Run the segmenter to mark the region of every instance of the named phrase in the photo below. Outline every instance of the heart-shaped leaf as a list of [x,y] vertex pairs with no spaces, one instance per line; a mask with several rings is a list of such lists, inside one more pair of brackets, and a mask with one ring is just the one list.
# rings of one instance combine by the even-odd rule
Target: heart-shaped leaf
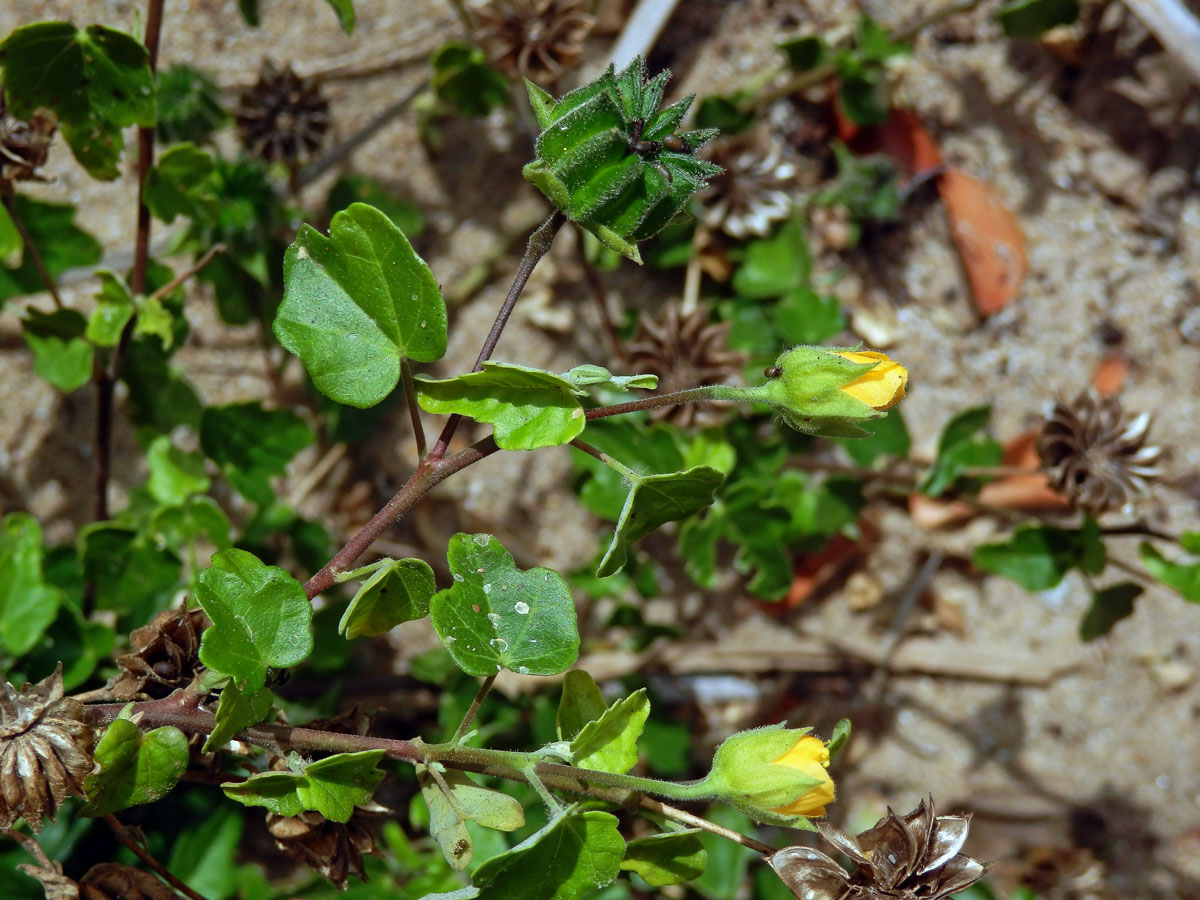
[[144,733],[130,719],[122,717],[112,721],[95,748],[95,759],[101,768],[86,777],[85,789],[90,801],[80,810],[83,815],[99,817],[136,805],[153,802],[171,791],[188,765],[189,750],[187,737],[176,727],[164,726]]
[[638,741],[648,716],[650,708],[645,689],[641,689],[609,707],[598,719],[588,722],[571,742],[571,751],[574,764],[581,768],[623,774],[629,771],[638,761]]
[[382,401],[398,384],[403,357],[429,363],[442,357],[446,347],[446,307],[434,278],[425,262],[415,253],[402,231],[382,212],[366,204],[356,202],[333,217],[328,238],[308,225],[302,226],[284,259],[285,296],[274,321],[274,332],[285,348],[300,357],[319,391],[338,402],[365,409]]
[[578,657],[579,641],[573,599],[564,579],[557,573],[543,567],[522,571],[516,567],[512,556],[494,536],[459,534],[452,536],[446,557],[455,582],[452,587],[433,596],[431,603],[431,621],[440,639],[461,669],[468,674],[481,677],[494,675],[503,667],[522,674],[551,675],[566,671]]
[[704,871],[707,864],[707,854],[698,837],[699,829],[690,829],[685,831],[658,834],[630,841],[627,846],[621,869],[636,873],[649,884],[655,887],[682,883],[699,877]]

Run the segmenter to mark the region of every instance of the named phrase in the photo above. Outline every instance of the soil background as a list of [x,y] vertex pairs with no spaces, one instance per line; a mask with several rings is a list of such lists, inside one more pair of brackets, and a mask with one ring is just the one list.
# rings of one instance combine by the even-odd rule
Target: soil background
[[[881,536],[847,584],[782,616],[763,609],[731,580],[728,592],[702,594],[679,578],[673,595],[647,605],[647,618],[686,625],[683,643],[649,661],[599,643],[583,665],[599,677],[644,666],[695,695],[713,741],[773,708],[820,731],[847,714],[858,730],[841,772],[834,820],[863,828],[889,804],[901,811],[932,794],[941,810],[973,810],[970,853],[999,861],[993,876],[1005,886],[1041,867],[1061,870],[1051,896],[1200,897],[1200,608],[1153,586],[1107,638],[1084,646],[1076,633],[1089,593],[1077,576],[1040,595],[956,565],[939,569],[901,635],[886,678],[871,676],[889,639],[894,603],[933,548],[958,557],[1006,529],[987,517],[940,533],[920,530],[901,508],[883,507],[877,522]],[[1176,532],[1198,527],[1194,474],[1200,471],[1200,99],[1167,55],[1115,2],[1088,11],[1090,37],[1064,49],[1007,40],[990,17],[995,3],[922,32],[897,78],[897,97],[933,131],[948,162],[987,181],[1018,217],[1028,243],[1029,272],[1017,301],[984,322],[977,318],[940,204],[913,205],[902,222],[826,268],[844,273],[837,289],[850,320],[911,370],[912,390],[903,407],[918,458],[931,458],[943,423],[965,407],[991,402],[995,434],[1008,439],[1034,425],[1048,401],[1075,396],[1114,347],[1131,363],[1121,400],[1129,410],[1154,414],[1153,439],[1169,450],[1169,479],[1138,504],[1137,518]],[[501,299],[528,226],[542,217],[545,202],[519,175],[531,151],[524,117],[445,123],[441,151],[430,152],[410,111],[393,119],[350,159],[353,170],[380,178],[422,206],[429,224],[418,246],[444,287],[454,285],[484,257],[500,256],[493,278],[452,313],[450,354],[434,370],[449,373],[468,367]],[[301,75],[409,51],[417,61],[463,29],[450,4],[432,0],[357,0],[358,30],[347,38],[322,0],[262,0],[262,27],[246,28],[233,0],[167,0],[160,64],[192,63],[232,90],[253,82],[262,58],[291,63]],[[455,478],[388,540],[435,558],[455,530],[495,531],[525,564],[575,569],[591,559],[601,527],[573,498],[566,451],[498,455]],[[67,540],[86,519],[94,402],[90,385],[65,398],[36,378],[14,314],[0,316],[0,503],[39,515],[51,540]],[[771,64],[780,35],[853,23],[860,10],[850,3],[683,0],[651,53],[652,65],[675,70],[670,95],[732,91]],[[568,228],[532,282],[495,356],[557,370],[604,358],[594,311]],[[209,404],[263,397],[275,391],[255,330],[221,326],[207,292],[193,287],[187,309],[194,337],[174,358]],[[370,451],[335,463],[321,483],[305,485],[301,508],[349,530],[403,482],[413,458],[412,434],[398,409]],[[132,160],[109,185],[90,181],[59,142],[37,197],[81,203],[78,220],[104,243],[110,268],[127,266],[134,228]],[[329,84],[337,137],[349,136],[424,77],[420,62],[368,80]],[[0,33],[47,17],[140,30],[140,4],[123,0],[23,1],[0,6]],[[632,314],[682,292],[682,272],[648,273],[626,264],[606,284]],[[133,434],[118,432],[114,505],[141,477]],[[924,6],[899,0],[862,6],[889,27],[908,23]],[[89,309],[94,282],[72,276],[63,293],[69,304]],[[587,65],[603,64],[613,35],[596,31],[588,44]],[[295,490],[318,460],[316,449],[299,458],[284,491]],[[1137,537],[1111,540],[1110,555],[1136,565]],[[305,188],[304,202],[319,208],[337,169]],[[419,635],[406,634],[395,665],[427,646]]]

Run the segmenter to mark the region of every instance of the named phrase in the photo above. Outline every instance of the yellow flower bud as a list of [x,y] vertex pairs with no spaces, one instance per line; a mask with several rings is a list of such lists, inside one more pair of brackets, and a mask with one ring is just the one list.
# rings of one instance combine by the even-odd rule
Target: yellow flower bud
[[838,389],[879,412],[889,409],[904,397],[908,374],[906,369],[883,353],[875,351],[842,351],[835,354],[854,363],[864,364],[875,362],[875,366],[848,383]]
[[781,815],[790,816],[796,815],[810,817],[825,815],[825,806],[835,800],[835,785],[827,770],[830,762],[830,755],[825,743],[811,735],[803,735],[789,750],[773,762],[774,765],[791,767],[820,782],[790,803],[771,810]]

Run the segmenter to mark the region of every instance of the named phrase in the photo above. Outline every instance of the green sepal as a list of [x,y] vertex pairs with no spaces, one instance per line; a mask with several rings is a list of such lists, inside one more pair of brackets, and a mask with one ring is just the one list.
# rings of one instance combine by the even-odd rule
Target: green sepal
[[[717,133],[716,129],[703,129],[675,134],[693,100],[691,96],[658,110],[670,74],[666,71],[647,81],[644,61],[639,57],[619,74],[610,66],[602,76],[556,100],[536,86],[526,85],[541,131],[536,143],[536,159],[524,168],[524,175],[572,220],[596,236],[606,246],[640,264],[637,242],[649,238],[685,212],[685,204],[722,168],[693,155]],[[672,151],[660,143],[673,134],[686,145],[686,151]]]

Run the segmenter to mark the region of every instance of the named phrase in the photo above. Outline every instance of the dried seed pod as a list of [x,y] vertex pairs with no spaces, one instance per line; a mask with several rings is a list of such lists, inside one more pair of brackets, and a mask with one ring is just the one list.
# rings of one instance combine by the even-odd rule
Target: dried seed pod
[[1055,403],[1047,413],[1034,447],[1046,470],[1051,487],[1069,498],[1083,511],[1094,514],[1124,506],[1161,474],[1157,464],[1162,448],[1146,445],[1150,416],[1144,412],[1127,422],[1117,397],[1100,398],[1094,391],[1085,390],[1070,403]]
[[314,869],[340,889],[344,889],[351,874],[364,880],[363,855],[376,852],[374,837],[360,820],[358,812],[345,824],[331,821],[316,811],[306,811],[295,817],[283,817],[271,812],[266,814],[266,825],[279,850],[289,857]]
[[161,698],[190,683],[198,665],[198,653],[202,631],[211,623],[201,608],[182,608],[160,612],[146,625],[131,633],[132,652],[118,657],[116,662],[124,670],[110,685],[113,697],[120,702],[144,695],[154,698]]
[[583,43],[596,21],[586,10],[585,0],[492,0],[474,12],[478,21],[476,36],[484,46],[492,63],[509,76],[527,78],[538,83],[552,83],[577,61],[583,50]]
[[235,120],[243,144],[250,155],[259,156],[271,162],[280,161],[293,166],[307,159],[319,148],[330,125],[329,104],[316,80],[297,76],[289,65],[279,69],[270,60],[264,60],[257,83],[242,93]]
[[37,109],[28,121],[14,118],[8,112],[3,95],[3,87],[0,85],[0,184],[23,180],[43,180],[36,171],[46,162],[54,134],[57,129],[57,118],[53,112],[47,109]]
[[[726,347],[730,323],[710,323],[706,310],[699,309],[685,316],[677,303],[671,302],[659,319],[642,317],[633,341],[626,350],[627,363],[633,372],[658,375],[661,392],[671,392],[701,385],[724,383],[736,378],[745,362],[745,356]],[[706,426],[719,421],[730,404],[711,402],[702,404],[684,404],[652,410],[649,415],[656,420],[667,420],[682,427]]]
[[786,157],[783,142],[776,138],[750,135],[736,137],[713,147],[711,160],[726,170],[711,179],[709,188],[701,197],[705,207],[700,219],[711,228],[718,229],[739,241],[751,235],[767,237],[774,223],[787,217],[792,209],[792,200],[788,192],[797,174],[797,166]]
[[84,708],[80,701],[63,697],[61,663],[54,673],[35,685],[26,684],[19,692],[5,681],[0,696],[0,828],[9,828],[20,815],[34,832],[40,831],[44,816],[53,819],[66,796],[84,797],[83,781],[95,766],[92,754],[95,738],[92,728],[83,722]]
[[939,900],[978,881],[986,873],[986,865],[959,852],[967,836],[969,817],[936,816],[932,799],[909,813],[897,816],[891,809],[873,827],[853,837],[821,820],[815,823],[823,838],[858,866],[850,876],[833,859],[818,851],[804,847],[787,847],[769,857],[769,863],[796,897],[805,900],[877,900],[882,897],[906,900]]
[[153,874],[127,865],[112,863],[100,863],[91,867],[79,881],[79,900],[179,900],[176,892]]

